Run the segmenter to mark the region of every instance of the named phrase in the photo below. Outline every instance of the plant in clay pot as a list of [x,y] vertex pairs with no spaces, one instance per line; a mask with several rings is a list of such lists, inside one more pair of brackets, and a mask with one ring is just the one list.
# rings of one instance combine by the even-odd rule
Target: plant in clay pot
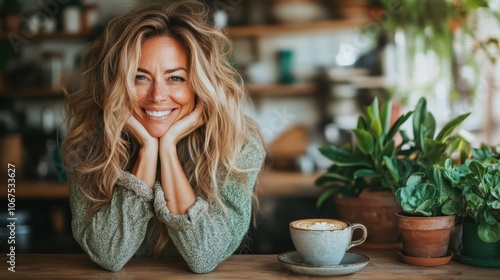
[[[336,147],[332,146],[320,148],[320,152],[333,162],[326,172],[316,180],[316,185],[327,188],[318,199],[318,206],[333,195],[341,218],[358,222],[367,225],[369,235],[365,247],[371,245],[380,247],[391,244],[395,246],[399,235],[396,225],[394,214],[401,209],[394,196],[394,192],[401,186],[405,184],[410,175],[416,172],[426,172],[429,167],[435,164],[441,164],[455,151],[460,150],[460,161],[468,155],[469,146],[467,142],[453,133],[469,114],[460,115],[446,123],[438,133],[436,129],[436,122],[432,114],[427,111],[427,102],[425,98],[421,98],[413,111],[401,116],[390,126],[391,102],[385,103],[379,113],[377,98],[365,111],[365,116],[359,116],[357,128],[352,130],[356,141],[355,146]],[[413,115],[413,140],[406,132],[400,128]],[[397,146],[393,137],[399,132],[402,139]],[[374,221],[373,227],[369,224]]]
[[[391,125],[391,101],[384,103],[379,111],[379,99],[375,98],[370,106],[365,109],[365,114],[359,117],[357,127],[352,130],[356,142],[354,146],[347,145],[340,147],[332,146],[320,147],[320,152],[326,157],[331,160],[332,164],[325,173],[316,180],[316,185],[324,187],[324,191],[317,201],[318,207],[327,199],[334,196],[336,206],[341,218],[350,221],[363,224],[367,227],[369,234],[364,246],[385,247],[397,242],[399,235],[395,224],[394,213],[400,209],[395,200],[393,189],[392,179],[387,173],[386,162],[395,157],[401,149],[396,144],[394,138],[399,129],[411,116],[412,112],[402,115]],[[404,171],[404,165],[400,164],[400,169]]]
[[462,240],[462,249],[458,251],[459,260],[464,263],[480,266],[485,266],[500,267],[500,160],[500,155],[493,149],[485,145],[478,149],[473,149],[472,158],[462,165],[452,167],[451,161],[447,161],[446,168],[450,178],[453,178],[455,182],[454,186],[460,190],[462,195],[462,210],[458,214],[464,218]]
[[460,209],[460,192],[452,186],[452,182],[445,171],[445,167],[436,164],[432,166],[425,172],[417,172],[411,175],[404,186],[395,191],[397,203],[404,209],[396,214],[397,225],[400,229],[403,246],[402,256],[404,261],[413,264],[417,264],[414,259],[426,259],[433,258],[437,263],[433,265],[447,263],[451,257],[451,251],[448,251],[448,247],[451,231],[455,223],[455,215]]

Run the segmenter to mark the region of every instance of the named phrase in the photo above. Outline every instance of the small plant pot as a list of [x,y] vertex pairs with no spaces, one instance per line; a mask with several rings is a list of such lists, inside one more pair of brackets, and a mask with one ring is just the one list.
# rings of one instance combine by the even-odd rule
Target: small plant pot
[[455,223],[455,216],[423,217],[412,216],[401,211],[396,214],[396,223],[400,230],[403,248],[403,254],[413,257],[422,258],[441,258],[448,255],[448,247],[452,228]]
[[463,229],[462,242],[463,248],[457,254],[458,260],[463,263],[476,266],[489,267],[500,267],[500,241],[490,243],[482,241],[477,234],[478,224],[471,221],[465,220],[463,224]]

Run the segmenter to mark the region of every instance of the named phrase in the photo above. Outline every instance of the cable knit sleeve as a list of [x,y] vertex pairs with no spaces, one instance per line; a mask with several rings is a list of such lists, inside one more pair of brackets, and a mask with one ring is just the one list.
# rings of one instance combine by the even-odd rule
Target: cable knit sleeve
[[83,190],[88,186],[81,177],[70,174],[69,180],[70,200],[72,215],[72,224],[73,234],[76,240],[93,261],[103,268],[112,271],[119,271],[132,257],[144,240],[149,220],[154,214],[151,203],[153,199],[153,191],[142,181],[128,172],[123,172],[120,177],[114,190],[111,202],[104,206],[89,219],[87,215],[90,203]]
[[199,196],[186,214],[175,215],[170,212],[166,204],[161,186],[156,185],[154,196],[154,206],[157,216],[167,225],[171,240],[192,271],[196,273],[204,273],[212,271],[219,263],[229,257],[239,246],[249,227],[252,211],[252,199],[254,186],[265,157],[264,146],[256,140],[246,144],[240,155],[240,167],[253,170],[245,174],[245,180],[229,177],[220,188],[221,198],[227,209],[227,215],[215,205],[210,205]]

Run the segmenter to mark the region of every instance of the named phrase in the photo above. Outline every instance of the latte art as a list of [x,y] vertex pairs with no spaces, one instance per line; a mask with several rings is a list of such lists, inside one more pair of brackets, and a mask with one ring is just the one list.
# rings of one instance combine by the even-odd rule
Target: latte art
[[327,220],[298,220],[300,221],[295,221],[292,226],[299,229],[312,230],[338,230],[346,228],[348,226],[344,223],[339,221],[330,222]]
[[312,224],[309,228],[313,230],[328,230],[337,229],[341,229],[341,226],[337,224],[333,224],[325,222],[319,222]]

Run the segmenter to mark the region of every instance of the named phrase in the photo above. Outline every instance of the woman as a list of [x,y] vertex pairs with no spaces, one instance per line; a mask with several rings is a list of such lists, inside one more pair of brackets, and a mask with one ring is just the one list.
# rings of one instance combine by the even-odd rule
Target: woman
[[68,94],[66,102],[68,134],[63,143],[64,162],[68,170],[73,231],[75,238],[92,260],[105,269],[118,272],[133,256],[180,254],[194,273],[204,273],[212,270],[237,249],[249,227],[255,183],[265,157],[262,141],[256,126],[242,114],[245,97],[242,79],[226,60],[229,42],[222,33],[208,24],[206,7],[198,2],[184,1],[166,7],[159,5],[138,8],[111,21],[100,38],[94,42],[85,58],[80,88]]

